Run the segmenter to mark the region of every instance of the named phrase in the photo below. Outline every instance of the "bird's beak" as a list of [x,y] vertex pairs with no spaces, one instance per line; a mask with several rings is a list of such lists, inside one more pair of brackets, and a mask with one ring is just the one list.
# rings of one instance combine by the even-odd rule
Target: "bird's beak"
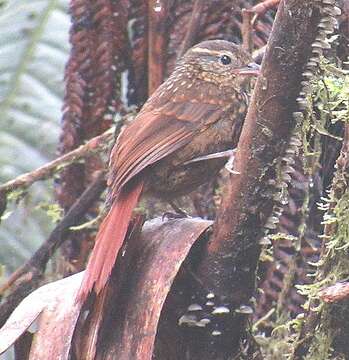
[[256,63],[252,62],[248,64],[248,65],[234,70],[235,73],[239,75],[258,76],[260,72],[260,68],[262,67]]

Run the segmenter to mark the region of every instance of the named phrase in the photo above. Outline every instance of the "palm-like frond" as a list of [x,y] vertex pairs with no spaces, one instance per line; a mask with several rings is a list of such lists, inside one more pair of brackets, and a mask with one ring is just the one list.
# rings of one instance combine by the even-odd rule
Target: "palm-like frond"
[[[63,89],[63,80],[64,68],[69,50],[68,34],[70,21],[67,12],[68,0],[11,0],[0,7],[0,102],[1,125],[0,136],[0,181],[6,181],[24,172],[30,171],[43,164],[54,156],[59,135]],[[49,201],[52,186],[41,183],[35,185],[29,199],[21,204],[8,219],[4,220],[0,229],[0,241],[2,249],[0,257],[0,263],[7,265],[11,269],[30,254],[35,247],[44,239],[50,226],[44,213],[33,210],[38,201]]]

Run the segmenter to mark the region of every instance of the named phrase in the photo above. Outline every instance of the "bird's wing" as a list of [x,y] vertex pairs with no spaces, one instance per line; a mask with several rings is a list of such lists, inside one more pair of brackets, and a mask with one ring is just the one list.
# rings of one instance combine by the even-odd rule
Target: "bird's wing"
[[167,102],[160,107],[151,108],[146,106],[130,124],[121,133],[111,153],[110,166],[109,184],[112,195],[118,194],[121,188],[130,180],[148,166],[172,153],[181,147],[189,143],[195,134],[206,129],[209,126],[217,121],[222,115],[222,107],[215,102],[206,103],[195,101],[176,102],[172,100]]

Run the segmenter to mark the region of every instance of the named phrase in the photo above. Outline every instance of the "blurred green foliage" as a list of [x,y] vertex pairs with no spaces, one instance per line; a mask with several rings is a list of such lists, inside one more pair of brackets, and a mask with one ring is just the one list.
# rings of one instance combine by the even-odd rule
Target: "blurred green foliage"
[[[54,157],[59,136],[62,101],[64,90],[63,78],[65,65],[69,51],[69,42],[68,37],[70,22],[68,11],[69,0],[11,0],[0,2],[0,101],[1,126],[0,133],[0,181],[3,182],[43,165]],[[52,192],[53,186],[52,180],[34,184],[25,197],[21,196],[10,203],[0,228],[0,264],[5,266],[6,272],[12,271],[33,253],[36,248],[43,242],[54,224],[46,212],[53,202]]]

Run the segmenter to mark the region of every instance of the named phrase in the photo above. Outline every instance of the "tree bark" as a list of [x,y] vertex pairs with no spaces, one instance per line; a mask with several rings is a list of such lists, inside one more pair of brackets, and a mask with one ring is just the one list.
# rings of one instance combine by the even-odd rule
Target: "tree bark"
[[[256,271],[261,248],[259,242],[266,232],[265,226],[272,227],[275,217],[272,211],[275,203],[274,199],[278,185],[285,185],[287,162],[280,159],[288,148],[290,157],[295,150],[295,139],[291,148],[289,142],[296,126],[296,121],[292,113],[299,111],[296,100],[302,87],[303,73],[306,64],[312,54],[312,45],[317,34],[317,26],[320,20],[319,1],[283,0],[280,5],[269,40],[260,75],[255,88],[240,139],[233,169],[239,173],[230,177],[214,227],[214,231],[195,271],[195,281],[186,278],[186,286],[177,286],[183,292],[170,296],[163,311],[163,317],[159,332],[159,337],[176,332],[176,355],[168,358],[213,359],[229,359],[241,349],[246,356],[255,356],[241,343],[246,336],[246,322],[252,310],[251,299],[255,292]],[[210,322],[205,328],[194,327],[178,330],[178,325],[170,322],[179,317],[178,304],[180,296],[202,307],[200,318],[209,318]],[[171,309],[177,314],[171,318]]]

